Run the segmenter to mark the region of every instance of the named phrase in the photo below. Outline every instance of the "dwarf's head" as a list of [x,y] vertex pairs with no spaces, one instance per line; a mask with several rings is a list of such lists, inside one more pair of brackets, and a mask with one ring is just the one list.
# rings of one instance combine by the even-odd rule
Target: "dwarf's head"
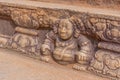
[[57,33],[61,39],[66,40],[70,39],[72,37],[78,38],[80,34],[79,26],[73,25],[76,23],[74,23],[69,19],[60,19],[58,22],[59,25],[54,27],[53,29],[55,33]]
[[61,39],[65,40],[70,39],[73,35],[74,29],[72,23],[67,19],[64,19],[60,20],[60,21],[58,29],[58,34]]

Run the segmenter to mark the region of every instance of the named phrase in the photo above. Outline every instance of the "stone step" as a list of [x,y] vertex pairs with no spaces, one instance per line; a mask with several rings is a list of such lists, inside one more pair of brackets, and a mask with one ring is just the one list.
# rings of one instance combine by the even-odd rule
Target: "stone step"
[[34,1],[22,0],[18,1],[20,0],[0,0],[0,5],[6,5],[15,7],[28,8],[32,9],[43,8],[59,9],[64,9],[68,10],[66,9],[73,11],[83,12],[90,13],[99,14],[103,15],[112,16],[120,17],[120,11],[118,10],[112,10],[104,9],[100,8],[102,9],[98,8],[94,8],[90,7],[89,9],[89,7],[77,6],[69,5],[61,4],[55,3],[57,4],[53,3],[41,2]]

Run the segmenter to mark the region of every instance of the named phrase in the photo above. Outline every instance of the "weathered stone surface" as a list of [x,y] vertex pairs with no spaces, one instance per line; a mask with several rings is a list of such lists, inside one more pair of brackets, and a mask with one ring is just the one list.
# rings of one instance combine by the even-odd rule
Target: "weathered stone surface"
[[38,39],[38,37],[37,36],[27,35],[19,33],[15,33],[17,34],[14,34],[13,38],[12,36],[11,38],[10,42],[11,40],[10,45],[10,46],[15,49],[19,50],[28,54],[34,53],[33,54],[34,56],[35,53],[39,55],[39,50],[40,50],[38,46],[39,46]]
[[[0,16],[0,34],[11,36],[14,34],[15,30],[13,29],[15,29],[15,25],[13,24],[11,20],[6,20],[6,18],[4,18],[4,15],[2,19]],[[7,17],[7,19],[8,19],[8,18]]]
[[[49,10],[44,9],[40,9],[33,11],[35,10],[25,9],[19,9],[18,7],[18,9],[10,7],[9,6],[8,10],[11,10],[11,15],[10,13],[11,18],[15,23],[17,25],[28,28],[37,29],[41,28],[42,27],[52,27],[57,24],[59,24],[59,19],[64,18],[68,18],[73,19],[70,21],[73,21],[73,24],[79,27],[80,27],[80,31],[84,33],[85,34],[93,35],[98,37],[102,39],[102,40],[116,42],[120,43],[119,42],[119,26],[120,20],[115,17],[111,17],[106,15],[102,15],[96,14],[92,15],[87,13],[79,13],[78,15],[78,12],[74,12],[74,14],[71,13],[71,11],[63,10],[55,10],[47,9]],[[82,24],[83,26],[82,28],[79,24]],[[95,19],[98,22],[94,22]],[[62,12],[64,11],[65,13]],[[6,12],[5,14],[7,14]],[[50,14],[51,12],[51,16]],[[75,17],[75,21],[74,19]],[[77,21],[79,22],[76,22]]]
[[[112,10],[114,9],[109,10],[105,9],[99,9],[102,7],[96,8],[92,8],[94,7],[89,8],[80,6],[69,6],[60,4],[54,5],[56,4],[49,4],[40,2],[28,1],[21,1],[15,2],[11,1],[11,2],[1,0],[0,3],[0,15],[2,20],[4,16],[5,21],[6,20],[11,20],[12,24],[13,33],[9,36],[6,34],[3,36],[0,36],[0,44],[16,50],[24,52],[24,53],[33,55],[37,56],[42,60],[48,62],[55,63],[51,61],[55,61],[58,63],[63,64],[67,64],[72,65],[74,69],[81,70],[87,70],[87,69],[94,72],[105,75],[111,78],[115,78],[120,79],[120,56],[119,52],[120,40],[120,17],[118,9]],[[99,6],[98,2],[94,1],[96,5],[96,2]],[[3,25],[0,29],[4,29]],[[112,4],[112,1],[108,2]],[[5,36],[9,37],[3,37]]]
[[36,36],[38,35],[38,31],[33,29],[29,29],[18,27],[17,28],[16,26],[15,31],[18,32],[25,34]]
[[120,76],[120,60],[119,53],[112,52],[107,50],[98,50],[95,55],[95,59],[93,59],[90,65],[89,70],[91,70],[97,73],[103,74],[108,76],[115,77],[118,79],[120,78],[119,74]]
[[5,47],[3,48],[7,47],[9,42],[8,42],[10,38],[10,36],[8,36],[0,34],[0,47]]

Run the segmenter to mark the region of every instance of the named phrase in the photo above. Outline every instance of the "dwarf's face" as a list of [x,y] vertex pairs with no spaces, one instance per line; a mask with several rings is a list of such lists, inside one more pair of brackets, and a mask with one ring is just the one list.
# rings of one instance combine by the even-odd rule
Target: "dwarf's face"
[[72,23],[68,20],[61,20],[60,23],[58,30],[59,37],[64,40],[67,40],[72,37],[74,29],[73,31],[73,28]]

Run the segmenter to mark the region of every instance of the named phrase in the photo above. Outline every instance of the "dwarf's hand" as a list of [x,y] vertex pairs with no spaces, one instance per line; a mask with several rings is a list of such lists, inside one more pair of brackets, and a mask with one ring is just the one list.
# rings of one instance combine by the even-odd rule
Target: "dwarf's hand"
[[87,54],[86,54],[82,52],[78,52],[77,56],[77,60],[80,61],[86,61],[87,59]]
[[42,45],[41,50],[43,55],[50,55],[51,52],[50,52],[49,48],[46,47],[46,45]]

